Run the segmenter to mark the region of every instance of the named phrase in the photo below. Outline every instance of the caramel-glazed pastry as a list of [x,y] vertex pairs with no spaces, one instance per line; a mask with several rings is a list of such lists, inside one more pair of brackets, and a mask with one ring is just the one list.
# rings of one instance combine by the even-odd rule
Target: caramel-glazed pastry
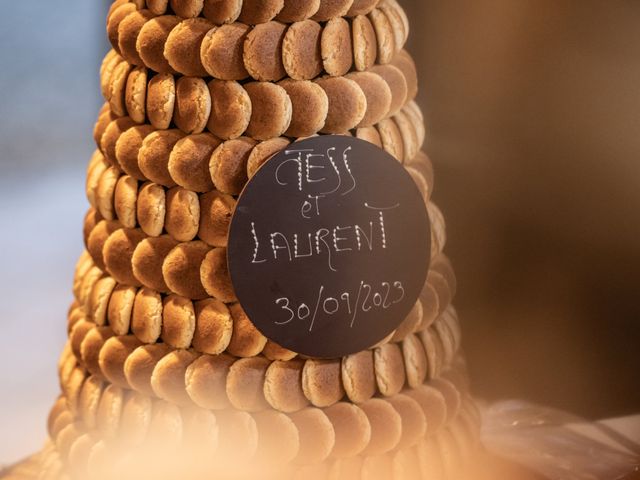
[[112,384],[106,387],[102,395],[98,408],[96,418],[96,423],[97,431],[101,437],[107,440],[111,440],[115,438],[120,425],[120,420],[124,401],[125,393],[123,389]]
[[[83,239],[85,247],[88,248],[90,234],[94,230],[98,223],[102,221],[103,219],[99,212],[95,208],[91,207],[85,216],[83,227]],[[77,295],[79,286],[78,279],[84,272],[80,273],[80,269],[85,267],[81,266],[82,261],[80,260],[76,267],[74,275],[73,288],[74,295]],[[84,250],[83,256],[89,255],[88,251]]]
[[432,202],[428,202],[427,207],[432,226],[432,257],[435,257],[436,254],[442,252],[446,243],[446,227],[444,217],[440,209]]
[[428,366],[427,377],[430,379],[434,378],[441,373],[442,367],[444,361],[443,359],[444,353],[437,343],[433,331],[429,329],[426,329],[418,333],[420,339],[424,346],[427,357],[427,368]]
[[96,326],[90,322],[83,319],[79,321],[72,326],[69,331],[69,342],[73,355],[77,358],[81,358],[81,347],[82,343],[89,332],[89,331]]
[[405,163],[406,167],[413,170],[419,172],[421,176],[426,182],[428,190],[428,197],[430,197],[433,191],[434,187],[434,180],[433,167],[431,161],[427,155],[423,152],[418,152],[414,158]]

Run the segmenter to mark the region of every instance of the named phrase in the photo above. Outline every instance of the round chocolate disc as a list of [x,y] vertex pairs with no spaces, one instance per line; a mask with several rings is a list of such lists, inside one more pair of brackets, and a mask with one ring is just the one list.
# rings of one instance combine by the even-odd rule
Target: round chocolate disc
[[397,160],[374,144],[352,137],[327,135],[312,138],[291,144],[263,164],[247,184],[239,198],[231,224],[228,245],[228,264],[235,292],[245,312],[260,332],[277,344],[304,355],[323,358],[342,357],[373,346],[397,328],[413,307],[424,285],[430,261],[430,223],[424,200],[411,177]]

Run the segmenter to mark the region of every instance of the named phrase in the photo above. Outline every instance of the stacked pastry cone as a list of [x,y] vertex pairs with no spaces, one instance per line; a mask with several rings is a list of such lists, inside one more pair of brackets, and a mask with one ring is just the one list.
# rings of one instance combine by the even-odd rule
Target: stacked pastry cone
[[[99,75],[105,101],[94,130],[97,149],[88,165],[86,189],[90,206],[84,221],[85,250],[77,264],[67,325],[69,339],[58,365],[62,393],[51,412],[48,424],[50,438],[41,478],[229,478],[452,479],[478,448],[479,418],[468,389],[457,314],[451,303],[456,291],[455,275],[443,251],[446,241],[444,218],[431,199],[434,185],[432,165],[422,149],[425,138],[422,113],[416,104],[417,80],[414,62],[403,48],[410,30],[406,14],[395,0],[115,0],[109,11],[106,30],[113,49],[106,55]],[[402,163],[420,189],[429,213],[432,236],[431,261],[426,284],[409,315],[393,333],[369,349],[338,359],[307,358],[264,337],[245,313],[235,295],[226,263],[227,234],[239,193],[261,165],[292,142],[316,135],[350,135],[378,145]]]

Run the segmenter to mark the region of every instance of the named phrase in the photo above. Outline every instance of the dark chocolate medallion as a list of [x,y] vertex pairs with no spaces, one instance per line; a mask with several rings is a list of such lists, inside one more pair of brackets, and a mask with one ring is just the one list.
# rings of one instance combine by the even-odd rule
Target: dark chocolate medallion
[[399,326],[418,298],[426,278],[430,257],[430,225],[424,200],[412,179],[399,162],[383,150],[368,142],[351,137],[330,135],[315,137],[292,144],[265,163],[247,184],[239,199],[231,224],[228,246],[228,260],[231,277],[237,297],[250,319],[265,336],[284,347],[307,356],[329,358],[351,354],[375,345]]

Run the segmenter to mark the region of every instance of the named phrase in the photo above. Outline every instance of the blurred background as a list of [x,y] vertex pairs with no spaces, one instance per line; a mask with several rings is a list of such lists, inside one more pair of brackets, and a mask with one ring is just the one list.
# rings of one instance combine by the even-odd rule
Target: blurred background
[[[458,308],[465,330],[465,345],[477,396],[485,399],[524,398],[596,419],[640,412],[640,134],[640,3],[634,0],[457,0],[401,0],[414,24],[409,50],[415,55],[421,79],[420,105],[424,108],[429,135],[426,148],[436,167],[436,200],[448,218],[448,251],[459,276]],[[0,25],[0,296],[2,319],[0,323],[0,464],[9,463],[39,448],[45,438],[45,418],[58,390],[55,361],[63,346],[74,264],[82,249],[81,226],[87,203],[84,194],[84,169],[93,150],[92,129],[100,104],[98,67],[108,48],[103,31],[107,0],[41,0],[29,2],[4,2]]]

